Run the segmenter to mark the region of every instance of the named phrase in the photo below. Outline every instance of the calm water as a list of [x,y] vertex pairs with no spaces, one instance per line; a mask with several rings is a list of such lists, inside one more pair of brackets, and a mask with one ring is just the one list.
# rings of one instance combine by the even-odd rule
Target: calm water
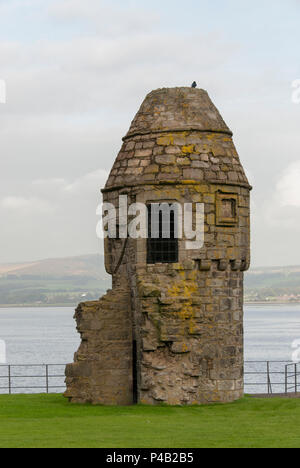
[[[73,355],[79,344],[79,336],[76,330],[73,318],[74,312],[72,308],[13,308],[8,309],[0,309],[0,339],[6,342],[7,364],[63,364],[73,361]],[[265,305],[261,306],[245,306],[245,361],[290,361],[292,357],[292,345],[293,341],[300,338],[300,305]],[[253,370],[260,370],[260,366],[252,365]]]
[[73,319],[74,309],[70,308],[5,308],[0,310],[0,339],[6,341],[7,364],[39,364],[43,363],[56,364],[72,362],[74,353],[77,349],[79,344],[79,336],[76,330],[75,322]]
[[[76,330],[73,318],[74,312],[73,308],[17,308],[15,309],[0,309],[0,340],[5,340],[7,348],[7,363],[12,364],[57,363],[72,362],[74,353],[77,349],[79,344],[79,336]],[[261,306],[245,306],[245,360],[291,360],[292,351],[291,344],[296,339],[300,339],[300,305],[265,305]]]
[[300,304],[294,305],[275,305],[245,306],[245,361],[257,360],[284,361],[291,361],[293,352],[292,345],[294,340],[300,339]]

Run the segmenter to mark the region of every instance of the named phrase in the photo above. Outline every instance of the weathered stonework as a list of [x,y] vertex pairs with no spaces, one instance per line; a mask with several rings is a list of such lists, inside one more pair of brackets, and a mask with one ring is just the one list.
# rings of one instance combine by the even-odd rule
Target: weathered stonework
[[154,91],[147,96],[132,124],[103,191],[104,200],[118,206],[120,195],[128,195],[128,203],[181,202],[197,202],[205,204],[205,246],[200,250],[185,250],[185,239],[179,240],[179,263],[147,264],[147,239],[105,240],[106,269],[113,277],[113,290],[98,302],[82,304],[77,309],[76,318],[83,341],[73,363],[67,366],[67,390],[65,396],[73,402],[88,402],[104,404],[131,404],[136,401],[148,404],[165,403],[175,405],[233,401],[243,396],[243,272],[249,268],[250,260],[249,184],[232,140],[232,134],[205,91],[199,89],[175,88]]

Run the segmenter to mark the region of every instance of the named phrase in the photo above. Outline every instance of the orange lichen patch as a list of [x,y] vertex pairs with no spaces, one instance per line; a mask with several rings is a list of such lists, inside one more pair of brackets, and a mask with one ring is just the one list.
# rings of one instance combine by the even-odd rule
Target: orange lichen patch
[[174,136],[172,135],[167,135],[162,137],[161,137],[157,139],[157,144],[161,146],[165,146],[174,145]]
[[184,185],[194,185],[196,186],[199,182],[195,180],[185,180],[181,181],[181,184]]
[[189,272],[189,280],[187,280],[187,271],[179,271],[180,280],[177,281],[169,288],[167,293],[169,297],[174,298],[180,297],[183,302],[182,306],[176,314],[181,320],[192,319],[194,316],[193,300],[192,302],[193,295],[197,292],[198,288],[196,281],[197,277],[197,272]]
[[186,146],[183,146],[181,149],[182,153],[186,154],[190,154],[194,152],[195,145],[190,145]]

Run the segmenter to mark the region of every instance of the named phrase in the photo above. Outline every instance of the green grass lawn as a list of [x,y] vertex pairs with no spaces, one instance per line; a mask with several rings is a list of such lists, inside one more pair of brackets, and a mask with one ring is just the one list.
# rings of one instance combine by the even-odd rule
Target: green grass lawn
[[286,399],[259,400],[247,397],[233,404],[190,407],[152,407],[144,406],[122,407],[111,407],[70,405],[61,395],[0,395],[0,448],[91,448],[95,447],[114,448],[206,448],[224,447],[229,448],[300,448],[300,400]]

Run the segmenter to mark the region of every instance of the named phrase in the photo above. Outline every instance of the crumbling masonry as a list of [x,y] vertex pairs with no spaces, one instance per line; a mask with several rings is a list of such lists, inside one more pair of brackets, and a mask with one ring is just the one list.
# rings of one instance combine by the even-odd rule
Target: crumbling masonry
[[249,185],[232,140],[232,134],[206,92],[200,89],[176,88],[154,90],[146,98],[130,127],[103,191],[104,200],[118,206],[120,195],[128,195],[128,204],[139,202],[149,205],[160,202],[205,203],[205,244],[201,250],[186,250],[186,239],[178,239],[178,251],[173,259],[164,257],[158,264],[149,256],[147,239],[105,239],[105,259],[107,272],[113,276],[113,289],[98,301],[79,304],[75,315],[82,342],[73,364],[68,365],[66,371],[67,390],[65,394],[71,402],[113,405],[129,405],[133,403],[183,405],[233,401],[243,396],[243,272],[249,268],[250,258]]

